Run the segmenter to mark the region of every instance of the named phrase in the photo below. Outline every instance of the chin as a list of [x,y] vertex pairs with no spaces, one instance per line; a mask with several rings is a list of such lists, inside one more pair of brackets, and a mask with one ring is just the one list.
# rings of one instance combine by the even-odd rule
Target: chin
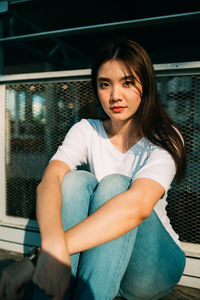
[[124,121],[125,122],[129,120],[131,118],[126,118],[121,116],[118,116],[114,117],[109,118],[114,121]]

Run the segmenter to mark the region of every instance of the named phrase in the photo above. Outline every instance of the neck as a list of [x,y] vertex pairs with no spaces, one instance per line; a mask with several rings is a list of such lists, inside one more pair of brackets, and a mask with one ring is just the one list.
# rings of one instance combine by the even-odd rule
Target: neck
[[134,125],[133,120],[130,120],[126,122],[121,122],[117,121],[117,122],[110,120],[105,120],[103,123],[105,131],[106,131],[107,135],[111,142],[119,151],[123,153],[129,150],[133,145],[137,143],[140,138],[137,133],[134,129]]
[[107,133],[111,136],[116,136],[125,138],[128,137],[132,136],[135,131],[134,128],[134,123],[132,119],[131,120],[125,121],[117,121],[107,120],[107,124],[105,124],[105,126]]

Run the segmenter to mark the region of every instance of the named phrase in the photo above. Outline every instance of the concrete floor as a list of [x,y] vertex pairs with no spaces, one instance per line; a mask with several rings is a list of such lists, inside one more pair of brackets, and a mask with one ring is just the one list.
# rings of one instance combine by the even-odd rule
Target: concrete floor
[[[177,285],[171,293],[164,297],[159,300],[200,300],[200,289],[196,289]],[[13,262],[19,260],[23,257],[22,255],[17,253],[0,249],[0,278],[1,276],[2,270],[8,265]],[[32,298],[33,288],[34,288],[32,283],[30,282],[26,287],[24,296],[22,300],[31,300]],[[117,300],[123,299],[121,298],[114,298]]]

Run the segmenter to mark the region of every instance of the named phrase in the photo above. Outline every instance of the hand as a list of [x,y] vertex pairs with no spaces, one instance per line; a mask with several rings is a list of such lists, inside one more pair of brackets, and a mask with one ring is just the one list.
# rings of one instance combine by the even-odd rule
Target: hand
[[71,270],[70,258],[69,254],[65,251],[64,256],[65,262],[59,260],[50,254],[43,250],[42,250],[39,257],[35,271],[33,277],[33,282],[38,285],[40,289],[44,290],[47,295],[52,296],[52,300],[61,300],[63,297],[69,285],[70,280]]
[[3,300],[11,300],[20,299],[23,295],[23,285],[31,280],[34,271],[34,267],[32,263],[28,259],[24,259],[20,261],[12,264],[8,266],[4,269],[1,277],[0,286],[0,299]]

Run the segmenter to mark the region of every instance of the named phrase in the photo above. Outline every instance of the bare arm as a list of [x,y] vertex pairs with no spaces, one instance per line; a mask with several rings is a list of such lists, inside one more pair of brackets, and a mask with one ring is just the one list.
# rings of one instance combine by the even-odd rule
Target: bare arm
[[[66,248],[64,235],[64,231],[62,226],[61,215],[62,200],[61,189],[61,183],[64,175],[70,171],[70,169],[65,163],[58,161],[52,161],[47,168],[44,175],[42,180],[37,189],[37,220],[39,225],[41,236],[42,241],[41,245],[43,250],[45,250],[50,253],[53,249],[54,255],[56,255],[57,250],[59,253],[62,247]],[[57,243],[52,246],[52,241],[57,241]]]
[[[42,239],[42,248],[51,254],[48,247],[52,246],[52,241],[57,240],[62,245],[65,240],[64,250],[68,249],[68,253],[72,254],[86,250],[117,238],[139,225],[144,219],[150,215],[155,205],[164,193],[164,189],[160,184],[153,180],[146,178],[136,179],[128,190],[112,198],[108,201],[93,214],[75,226],[64,233],[61,220],[61,205],[62,207],[61,183],[64,175],[71,170],[67,165],[59,161],[53,161],[49,166],[38,189],[38,198],[37,213]],[[60,247],[57,252],[60,252]],[[67,254],[64,251],[63,255]]]
[[71,269],[70,255],[69,254],[61,219],[62,196],[61,193],[61,183],[63,178],[66,173],[70,172],[70,168],[64,163],[60,161],[52,161],[47,168],[40,184],[37,190],[37,218],[41,234],[41,251],[35,270],[33,277],[33,282],[46,292],[49,295],[54,297],[51,299],[62,299],[65,292],[68,287],[70,281]]
[[144,219],[150,215],[155,205],[164,193],[164,188],[154,180],[143,178],[134,181],[131,186],[127,191],[117,195],[109,200],[90,216],[77,225],[64,233],[67,241],[69,253],[72,254],[86,250],[112,240],[121,236],[139,225]]

